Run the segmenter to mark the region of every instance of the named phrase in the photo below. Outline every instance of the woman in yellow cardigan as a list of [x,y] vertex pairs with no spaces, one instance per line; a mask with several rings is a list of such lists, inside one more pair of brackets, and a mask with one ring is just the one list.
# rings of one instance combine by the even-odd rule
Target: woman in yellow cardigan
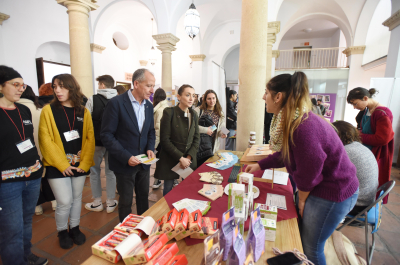
[[[89,173],[90,167],[94,165],[93,158],[95,147],[94,133],[92,119],[89,111],[82,106],[83,98],[79,85],[74,77],[69,74],[63,74],[53,77],[52,85],[55,96],[54,100],[43,108],[41,115],[39,129],[39,137],[40,147],[43,157],[43,163],[46,168],[46,176],[54,194],[57,202],[56,212],[55,216],[59,239],[60,247],[66,249],[71,248],[73,244],[82,245],[86,240],[85,236],[79,229],[81,207],[82,193],[86,177]],[[68,218],[70,223],[68,233]]]

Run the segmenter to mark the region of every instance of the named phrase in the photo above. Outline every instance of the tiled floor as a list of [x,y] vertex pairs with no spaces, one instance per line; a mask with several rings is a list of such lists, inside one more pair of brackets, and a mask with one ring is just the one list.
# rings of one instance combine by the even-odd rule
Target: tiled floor
[[[87,178],[83,192],[81,220],[80,226],[82,231],[86,236],[87,240],[85,244],[79,247],[75,245],[72,249],[64,250],[59,247],[54,215],[49,202],[43,205],[44,214],[33,218],[33,233],[32,242],[33,246],[32,250],[35,254],[49,258],[49,264],[59,264],[63,265],[72,264],[80,264],[88,258],[91,254],[91,245],[110,232],[115,225],[119,222],[117,211],[108,215],[106,211],[100,212],[90,212],[84,208],[85,203],[92,201],[89,177]],[[396,180],[396,187],[392,190],[388,204],[384,206],[382,224],[377,236],[376,249],[373,256],[373,264],[384,264],[389,265],[396,264],[400,264],[400,170],[396,168],[392,168],[392,179]],[[346,227],[343,232],[355,245],[358,252],[365,257],[364,238],[364,228]],[[151,187],[149,197],[150,207],[162,197],[162,188],[153,191]],[[102,199],[104,203],[106,199],[105,189],[103,188],[103,194]],[[103,172],[102,179],[103,186],[105,188],[105,177]],[[134,213],[136,212],[136,205],[134,204],[132,208]],[[152,176],[150,182],[150,187],[153,182]],[[133,199],[135,203],[135,196]]]

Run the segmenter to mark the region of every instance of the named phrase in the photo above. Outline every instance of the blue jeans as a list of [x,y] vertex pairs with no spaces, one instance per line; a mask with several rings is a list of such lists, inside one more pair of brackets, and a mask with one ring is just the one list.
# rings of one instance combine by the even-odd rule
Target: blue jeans
[[106,186],[107,200],[112,200],[115,198],[116,184],[116,178],[114,172],[109,169],[108,156],[108,152],[105,147],[101,146],[95,146],[95,150],[93,159],[95,163],[95,166],[92,166],[90,170],[90,179],[91,187],[93,198],[101,198],[102,194],[101,180],[100,176],[101,170],[100,165],[102,162],[104,156],[105,159],[105,164]]
[[164,180],[164,184],[163,195],[164,196],[172,190],[174,183],[174,179],[170,180]]
[[340,222],[353,208],[358,198],[359,190],[357,190],[351,197],[340,203],[327,200],[313,196],[309,196],[306,201],[302,219],[301,221],[300,228],[301,236],[304,252],[308,259],[316,265],[325,265],[326,263],[324,252],[324,246],[326,241],[334,231]]
[[226,139],[225,146],[225,150],[229,150],[236,151],[236,139],[234,138],[228,138],[230,137],[234,135],[235,135],[236,131],[237,130],[229,129],[229,133]]
[[49,179],[48,180],[57,202],[57,207],[55,213],[56,226],[58,231],[62,231],[68,229],[68,218],[70,228],[78,226],[80,222],[80,218],[82,202],[82,193],[86,177],[87,176],[81,176],[77,177],[69,177]]
[[27,264],[27,257],[31,254],[32,222],[32,218],[35,211],[36,204],[38,200],[40,189],[41,178],[29,181],[22,181],[10,183],[2,183],[0,187],[0,257],[4,265],[14,264],[13,265],[23,265]]

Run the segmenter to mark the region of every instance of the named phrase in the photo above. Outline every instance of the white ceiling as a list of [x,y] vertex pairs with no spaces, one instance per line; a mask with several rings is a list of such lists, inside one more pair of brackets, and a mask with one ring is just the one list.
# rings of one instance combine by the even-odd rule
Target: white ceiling
[[[281,40],[291,40],[302,39],[323,38],[329,38],[340,28],[335,24],[327,20],[317,19],[311,19],[299,23],[288,30]],[[308,33],[302,31],[307,28],[311,28],[313,30]]]

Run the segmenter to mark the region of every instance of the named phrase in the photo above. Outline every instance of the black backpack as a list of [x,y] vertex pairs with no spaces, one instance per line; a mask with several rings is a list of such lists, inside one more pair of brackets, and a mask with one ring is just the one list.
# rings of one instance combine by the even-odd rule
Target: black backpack
[[[199,148],[197,154],[197,160],[210,157],[213,156],[213,141],[212,137],[207,134],[200,133],[200,143]],[[213,121],[211,117],[208,115],[202,115],[202,110],[200,110],[200,112],[199,125],[205,127],[209,127],[213,125]]]
[[97,94],[98,95],[93,95],[93,110],[92,117],[94,130],[95,140],[95,145],[98,146],[103,146],[100,136],[102,121],[104,110],[109,100],[102,96]]

